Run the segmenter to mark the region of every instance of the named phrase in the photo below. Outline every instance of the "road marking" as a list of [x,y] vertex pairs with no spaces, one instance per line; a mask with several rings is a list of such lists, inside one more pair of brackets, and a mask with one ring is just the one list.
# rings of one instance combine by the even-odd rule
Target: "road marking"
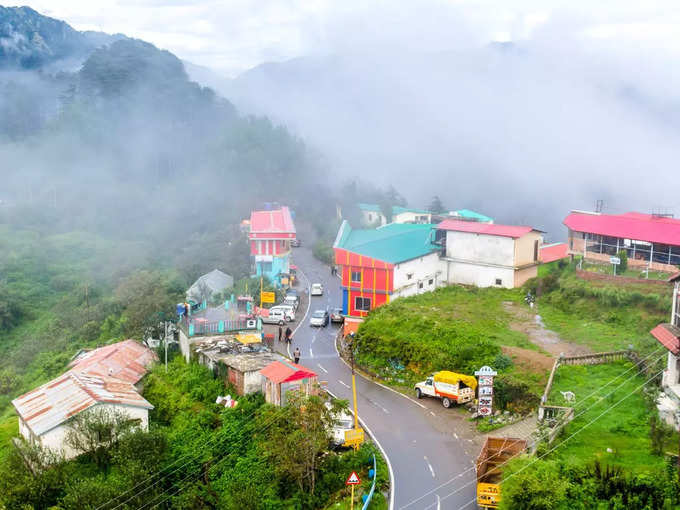
[[374,401],[370,399],[366,398],[366,399],[368,402],[382,410],[384,413],[389,414],[390,414],[388,410],[384,407]]
[[440,510],[441,506],[441,503],[439,495],[436,495],[436,497],[437,507],[436,505],[437,510]]
[[347,388],[350,388],[350,386],[346,384],[346,383],[341,380],[338,380],[338,382]]
[[[311,299],[309,295],[310,291],[310,284],[309,280],[305,274],[300,268],[298,270],[300,274],[307,282],[307,287],[308,303],[307,308],[304,315],[295,329],[293,330],[292,335],[294,336],[297,331],[302,325],[307,317],[308,316],[311,304]],[[288,357],[292,359],[290,348],[290,343],[287,346]]]
[[432,416],[436,416],[436,414],[432,411],[430,411],[430,413]]
[[310,356],[310,358],[313,358],[314,357],[313,352],[311,346],[309,350]]
[[329,373],[328,372],[324,367],[319,364],[316,365],[325,373]]
[[455,432],[453,434],[456,440],[457,439],[458,441],[459,438]]
[[430,464],[428,459],[427,456],[424,456],[424,458],[431,473],[433,478],[435,478],[435,473],[431,464]]

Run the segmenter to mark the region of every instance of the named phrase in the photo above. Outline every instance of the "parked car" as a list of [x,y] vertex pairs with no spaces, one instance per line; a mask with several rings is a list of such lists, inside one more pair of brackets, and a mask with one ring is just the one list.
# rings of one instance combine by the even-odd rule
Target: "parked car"
[[311,296],[322,296],[323,294],[323,285],[320,283],[313,283],[311,287],[311,293],[310,291]]
[[310,321],[310,325],[313,326],[325,327],[329,322],[329,315],[327,311],[323,310],[317,310],[313,312]]
[[295,296],[286,296],[282,304],[284,305],[291,306],[295,309],[296,311],[299,305],[299,298]]
[[295,320],[295,306],[288,304],[282,304],[269,308],[270,312],[273,310],[282,310],[284,313],[288,322],[291,322]]
[[[342,446],[345,441],[345,431],[353,429],[354,425],[353,417],[348,411],[341,411],[341,412],[333,414],[333,424],[331,428],[331,444],[336,447]],[[325,405],[330,410],[332,406],[328,401]]]
[[290,241],[291,248],[292,247],[300,247],[302,244],[300,239],[296,238],[295,238]]
[[270,309],[267,316],[261,316],[262,322],[269,324],[277,324],[283,326],[287,320],[286,313],[282,309],[274,310]]
[[344,317],[342,314],[342,309],[340,308],[334,308],[331,312],[330,317],[330,321],[334,323],[343,323],[344,321]]

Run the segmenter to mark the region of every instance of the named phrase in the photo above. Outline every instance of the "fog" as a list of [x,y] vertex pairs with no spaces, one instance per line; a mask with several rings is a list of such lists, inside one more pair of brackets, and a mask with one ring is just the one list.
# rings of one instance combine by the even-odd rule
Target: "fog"
[[449,209],[474,208],[503,222],[528,223],[548,231],[547,237],[559,241],[567,236],[561,221],[571,209],[593,209],[598,198],[604,200],[606,212],[657,211],[680,213],[676,164],[680,155],[680,96],[677,55],[633,46],[612,46],[605,41],[575,39],[563,26],[553,22],[528,40],[504,44],[480,44],[461,29],[455,50],[432,51],[419,42],[409,49],[394,37],[371,44],[371,31],[363,31],[358,37],[366,51],[358,52],[355,44],[328,55],[303,57],[280,63],[263,64],[221,85],[220,90],[243,110],[268,115],[284,123],[325,155],[338,182],[357,177],[382,185],[393,184],[413,206],[425,206],[438,194]]

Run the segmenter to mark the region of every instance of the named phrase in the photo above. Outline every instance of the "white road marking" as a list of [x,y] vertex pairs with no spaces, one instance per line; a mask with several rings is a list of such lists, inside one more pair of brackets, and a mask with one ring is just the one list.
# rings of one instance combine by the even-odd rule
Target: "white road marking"
[[367,401],[368,399],[368,402],[382,410],[384,413],[389,414],[390,414],[388,410],[379,404],[374,401],[370,399],[366,398]]
[[440,498],[437,494],[436,497],[437,507],[436,505],[437,510],[440,510],[441,506],[441,503]]
[[[293,338],[295,334],[305,321],[309,313],[311,304],[311,299],[309,298],[310,288],[310,284],[309,280],[305,274],[300,268],[298,271],[303,278],[307,281],[307,287],[308,303],[307,308],[304,315],[295,329],[293,330],[292,334]],[[290,347],[290,343],[287,346],[288,358],[292,358]]]
[[350,388],[350,386],[346,384],[346,383],[341,380],[338,380],[338,382],[347,388]]
[[455,432],[453,434],[456,440],[457,439],[458,441],[459,438]]
[[325,373],[329,373],[328,372],[324,367],[319,364],[316,365]]
[[426,462],[429,469],[431,473],[433,478],[435,478],[435,473],[433,468],[431,464],[430,464],[428,459],[427,456],[424,456],[425,462]]
[[430,413],[432,416],[436,416],[436,414],[432,411],[430,411]]
[[310,356],[310,358],[313,358],[314,357],[313,352],[311,346],[309,350]]

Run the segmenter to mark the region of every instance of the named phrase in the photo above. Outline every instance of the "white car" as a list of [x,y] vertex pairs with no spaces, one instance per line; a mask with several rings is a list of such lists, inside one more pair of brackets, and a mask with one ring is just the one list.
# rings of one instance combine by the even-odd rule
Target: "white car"
[[[334,423],[331,429],[331,442],[333,446],[342,446],[345,441],[345,431],[353,429],[354,425],[353,415],[346,411],[342,411],[333,416]],[[330,409],[331,407],[331,403],[325,403],[326,407]]]
[[317,310],[313,312],[313,313],[310,319],[310,326],[326,327],[329,322],[329,315],[327,311],[323,310]]
[[311,296],[322,296],[323,294],[323,285],[320,283],[313,283],[311,287],[311,293],[310,291]]
[[261,316],[262,323],[272,324],[276,324],[280,326],[284,325],[287,319],[286,314],[284,310],[278,309],[280,310],[269,310],[268,316]]
[[288,322],[291,322],[295,320],[295,310],[294,306],[287,304],[282,304],[271,307],[270,311],[281,310],[283,311],[285,315]]

